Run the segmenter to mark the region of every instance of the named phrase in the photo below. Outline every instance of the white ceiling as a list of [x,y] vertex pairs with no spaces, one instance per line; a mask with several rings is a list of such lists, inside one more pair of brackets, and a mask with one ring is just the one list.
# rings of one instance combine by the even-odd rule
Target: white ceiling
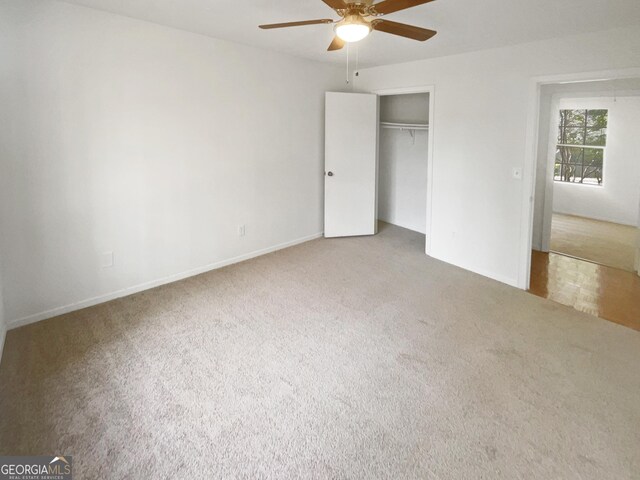
[[[431,3],[389,15],[388,19],[437,30],[440,34],[424,43],[377,32],[358,44],[361,66],[382,65],[422,59],[612,28],[640,24],[640,0],[437,0]],[[326,52],[333,36],[332,25],[319,25],[267,31],[257,29],[257,24],[325,18],[337,18],[332,10],[320,0],[67,0],[68,2],[95,8],[193,32],[321,61],[342,63],[346,52]]]

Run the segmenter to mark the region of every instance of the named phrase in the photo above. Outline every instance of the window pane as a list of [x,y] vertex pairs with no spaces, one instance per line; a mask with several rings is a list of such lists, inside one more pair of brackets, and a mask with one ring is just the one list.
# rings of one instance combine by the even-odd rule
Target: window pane
[[587,130],[586,145],[605,146],[606,144],[606,128],[590,128]]
[[561,144],[576,145],[583,145],[585,142],[585,134],[584,127],[562,127],[560,131],[560,136],[557,142]]
[[561,110],[560,114],[561,118],[560,124],[563,126],[584,126],[586,121],[586,110]]
[[602,184],[602,167],[589,167],[585,166],[583,174],[584,176],[583,183],[587,184],[600,185]]
[[569,182],[570,180],[570,170],[567,165],[562,164],[564,165],[561,165],[561,172],[560,177],[561,175],[561,181],[565,182]]
[[572,165],[572,176],[573,174],[572,182],[581,183],[583,179],[583,169],[582,165]]
[[556,153],[556,163],[582,164],[583,153],[584,149],[579,147],[568,147],[558,146]]
[[554,180],[556,181],[560,181],[561,179],[561,174],[562,164],[558,163],[555,164],[554,173]]
[[579,182],[582,177],[582,165],[564,164],[561,167],[561,181],[566,182]]
[[587,126],[590,127],[602,129],[606,128],[608,123],[608,110],[589,110],[587,117]]
[[598,149],[584,148],[584,165],[587,166],[597,167],[601,169],[603,166],[603,149]]

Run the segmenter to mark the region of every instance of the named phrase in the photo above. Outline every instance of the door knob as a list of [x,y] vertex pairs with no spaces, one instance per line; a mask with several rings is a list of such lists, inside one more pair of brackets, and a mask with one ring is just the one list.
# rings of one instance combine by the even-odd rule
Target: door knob
[[331,177],[332,176],[334,175],[333,172],[330,171],[326,174]]

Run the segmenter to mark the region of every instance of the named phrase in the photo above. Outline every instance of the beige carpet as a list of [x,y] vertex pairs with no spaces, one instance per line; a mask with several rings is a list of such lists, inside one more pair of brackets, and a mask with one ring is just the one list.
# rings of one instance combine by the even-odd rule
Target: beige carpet
[[554,213],[552,218],[551,251],[564,254],[601,264],[634,272],[635,252],[637,241],[638,230],[634,227],[573,216]]
[[180,282],[10,332],[0,370],[0,454],[73,454],[77,479],[203,478],[574,479],[637,479],[640,468],[640,333],[582,313],[423,256],[423,236],[395,227],[385,227],[377,237],[318,240]]

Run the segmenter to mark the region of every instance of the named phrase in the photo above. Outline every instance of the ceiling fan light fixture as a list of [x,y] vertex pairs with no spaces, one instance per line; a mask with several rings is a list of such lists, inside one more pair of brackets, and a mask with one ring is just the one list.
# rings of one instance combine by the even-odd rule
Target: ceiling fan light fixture
[[361,41],[363,39],[368,36],[371,31],[371,25],[360,17],[356,15],[347,17],[336,25],[335,30],[336,35],[345,42],[350,43]]

